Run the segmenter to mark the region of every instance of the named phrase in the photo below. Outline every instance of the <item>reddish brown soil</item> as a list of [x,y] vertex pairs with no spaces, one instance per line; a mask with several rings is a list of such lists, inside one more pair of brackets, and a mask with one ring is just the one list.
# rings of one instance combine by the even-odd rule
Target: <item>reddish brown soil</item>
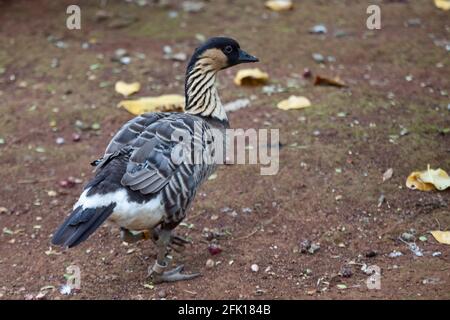
[[[70,31],[65,28],[65,8],[74,1],[3,1],[0,5],[0,67],[6,69],[0,76],[0,137],[6,141],[0,148],[0,206],[7,209],[0,217],[0,299],[20,299],[35,297],[44,286],[55,286],[47,291],[47,299],[154,299],[164,290],[168,299],[230,299],[235,298],[318,299],[446,299],[450,298],[449,246],[437,243],[428,232],[432,230],[447,230],[450,226],[450,192],[419,192],[406,189],[405,180],[410,172],[430,166],[450,170],[450,113],[449,109],[450,69],[449,53],[439,44],[450,39],[449,13],[436,9],[431,1],[382,1],[382,30],[370,31],[365,28],[367,1],[298,1],[294,11],[276,14],[265,10],[262,1],[210,1],[203,12],[189,14],[183,12],[175,0],[167,8],[152,4],[142,8],[124,1],[109,1],[105,10],[116,15],[134,15],[139,21],[120,29],[108,28],[110,21],[94,22],[100,1],[77,1],[82,9],[82,31]],[[184,253],[174,255],[174,262],[184,263],[188,272],[200,271],[204,276],[192,281],[145,287],[147,267],[153,263],[156,250],[151,242],[123,245],[116,227],[103,226],[88,241],[68,251],[53,247],[54,254],[48,254],[50,236],[64,218],[82,190],[82,184],[68,189],[59,187],[58,182],[72,175],[86,182],[92,175],[89,163],[101,155],[111,136],[132,115],[115,107],[122,98],[114,92],[113,85],[118,80],[139,81],[144,85],[137,97],[182,92],[184,65],[163,59],[162,46],[169,45],[188,54],[196,47],[196,33],[208,36],[224,34],[237,38],[245,50],[261,58],[258,67],[270,73],[272,82],[285,88],[293,81],[296,85],[283,92],[267,96],[258,88],[237,88],[232,81],[237,68],[224,71],[220,78],[220,92],[224,102],[256,95],[251,107],[229,114],[232,126],[238,128],[279,128],[281,135],[280,172],[274,176],[260,176],[258,166],[235,165],[220,168],[216,178],[203,185],[185,222],[193,228],[179,226],[177,232],[194,240]],[[338,75],[349,84],[349,88],[315,87],[309,79],[301,79],[304,67],[325,75]],[[81,290],[69,296],[60,295],[58,288],[64,283],[65,267],[76,264],[81,270]],[[314,104],[307,110],[286,112],[276,109],[276,103],[292,94],[307,96]],[[203,228],[228,230],[228,236],[217,241],[224,251],[212,257],[207,250],[208,242],[202,235]],[[369,290],[366,286],[367,276],[360,270],[362,263],[381,267],[381,290]],[[427,242],[415,240],[425,255],[417,258],[398,237],[413,228],[417,237],[427,235]],[[101,130],[81,132],[81,142],[72,142],[76,119],[89,124],[100,122]],[[123,67],[110,60],[116,48],[127,48],[134,60],[129,66]],[[298,249],[304,238],[321,244],[316,254],[301,254]],[[310,58],[315,51],[337,59],[321,68]],[[310,35],[308,29],[318,23],[325,23],[330,31],[324,36]],[[61,37],[70,47],[61,50],[47,40],[48,35]],[[395,175],[382,183],[382,173],[392,166]],[[352,269],[351,277],[342,277],[341,270],[346,265]],[[237,211],[237,217],[221,212],[225,206]],[[344,30],[349,34],[339,39],[333,35],[336,30]],[[407,20],[419,18],[420,26],[407,26]],[[174,19],[168,18],[168,10],[177,10],[180,15]],[[209,270],[204,264],[211,258],[218,264]],[[82,49],[81,44],[87,41],[96,42],[88,50]],[[395,249],[404,255],[397,258],[387,257]],[[56,137],[65,137],[66,143],[60,146],[55,143]],[[59,58],[59,68],[50,67],[53,58]],[[251,264],[259,265],[259,273],[251,272]],[[402,127],[408,128],[409,134],[399,137]],[[383,193],[386,201],[378,207],[378,199]],[[96,70],[88,70],[96,62],[102,65]],[[138,52],[145,53],[146,59],[135,58]],[[365,256],[368,251],[376,251],[374,258]],[[440,257],[431,256],[436,251],[442,252]]]

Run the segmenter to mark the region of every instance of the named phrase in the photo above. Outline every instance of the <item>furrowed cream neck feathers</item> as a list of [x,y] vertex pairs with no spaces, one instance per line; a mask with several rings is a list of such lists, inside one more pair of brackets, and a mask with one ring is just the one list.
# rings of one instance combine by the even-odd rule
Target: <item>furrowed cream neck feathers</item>
[[222,121],[228,121],[227,117],[219,96],[216,85],[215,85],[217,73],[222,67],[223,59],[215,50],[208,50],[204,55],[200,56],[186,76],[186,85],[185,89],[186,99],[186,105],[185,109],[186,113],[194,114],[205,117],[212,117]]

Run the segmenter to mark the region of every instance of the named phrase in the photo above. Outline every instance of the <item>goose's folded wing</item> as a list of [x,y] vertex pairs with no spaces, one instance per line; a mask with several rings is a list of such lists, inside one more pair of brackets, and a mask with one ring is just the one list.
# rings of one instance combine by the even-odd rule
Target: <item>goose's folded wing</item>
[[[185,147],[189,146],[193,147],[194,141],[199,149],[197,149],[202,156],[207,151],[202,137],[208,132],[208,125],[200,119],[182,114],[174,114],[174,115],[161,119],[149,125],[136,139],[132,145],[133,150],[127,167],[127,171],[122,179],[122,184],[129,187],[133,190],[138,190],[145,195],[158,192],[167,185],[175,193],[177,192],[183,194],[187,193],[197,185],[203,177],[203,172],[207,165],[201,161],[195,164],[194,159],[190,159],[191,153]],[[180,139],[186,143],[181,143]]]
[[[162,194],[167,212],[175,214],[184,213],[190,202],[194,197],[197,187],[212,171],[211,160],[211,148],[206,147],[211,143],[211,131],[209,125],[199,117],[178,113],[149,113],[136,118],[125,124],[113,138],[106,150],[105,154],[96,164],[97,170],[102,171],[113,158],[124,156],[128,158],[126,171],[121,180],[122,185],[142,194],[147,195],[158,193]],[[180,136],[185,143],[180,143]],[[186,146],[191,146],[187,151]],[[205,161],[194,161],[200,159]]]
[[122,153],[127,147],[132,145],[137,138],[145,131],[148,126],[154,123],[163,118],[170,116],[170,113],[154,112],[150,113],[145,113],[139,116],[132,119],[122,126],[118,132],[113,137],[108,145],[102,158],[96,160],[91,163],[98,170],[105,166],[110,160]]

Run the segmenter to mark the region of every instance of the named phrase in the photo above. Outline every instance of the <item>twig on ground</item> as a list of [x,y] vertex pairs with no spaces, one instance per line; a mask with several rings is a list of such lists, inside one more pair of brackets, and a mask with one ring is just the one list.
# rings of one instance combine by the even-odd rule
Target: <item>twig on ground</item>
[[249,238],[255,234],[259,231],[265,226],[273,222],[274,219],[280,215],[280,212],[271,218],[264,221],[250,233],[244,236],[238,238],[230,239],[230,241],[241,240],[243,240]]
[[55,178],[46,178],[44,179],[30,179],[20,180],[19,179],[18,184],[31,184],[47,182],[55,180]]

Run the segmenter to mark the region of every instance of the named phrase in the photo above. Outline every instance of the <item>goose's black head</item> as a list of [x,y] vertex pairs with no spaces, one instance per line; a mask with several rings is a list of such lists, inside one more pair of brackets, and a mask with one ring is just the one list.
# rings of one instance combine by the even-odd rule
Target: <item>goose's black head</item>
[[201,60],[204,64],[213,68],[217,71],[242,63],[258,62],[259,59],[247,53],[241,49],[237,41],[233,39],[225,37],[214,37],[209,39],[199,47],[195,51],[188,65],[188,73],[195,64]]

